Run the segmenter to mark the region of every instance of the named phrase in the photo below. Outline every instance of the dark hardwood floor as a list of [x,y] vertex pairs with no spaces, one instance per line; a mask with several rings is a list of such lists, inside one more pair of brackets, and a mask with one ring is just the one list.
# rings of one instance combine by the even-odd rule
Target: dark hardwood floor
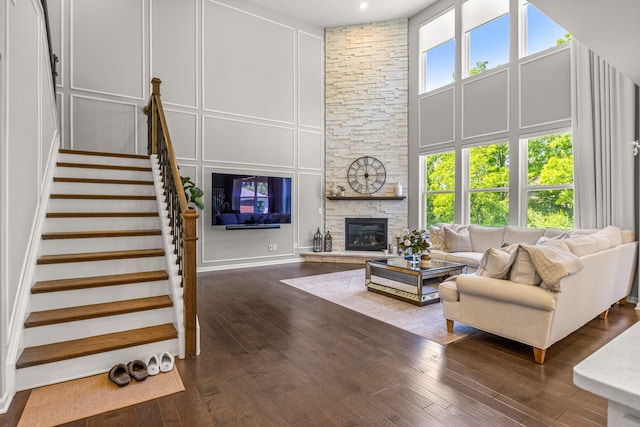
[[[572,367],[637,321],[639,317],[632,304],[612,307],[608,320],[595,319],[548,350],[545,365],[535,365],[530,347],[481,332],[444,347],[283,284],[278,280],[350,269],[359,266],[339,264],[301,263],[199,274],[199,316],[201,332],[201,355],[195,359],[175,361],[185,385],[185,392],[71,423],[66,426],[357,426],[577,426],[606,425],[607,406],[605,400],[578,388],[572,382]],[[0,418],[3,425],[15,425],[28,398],[28,391],[17,394],[8,413]]]

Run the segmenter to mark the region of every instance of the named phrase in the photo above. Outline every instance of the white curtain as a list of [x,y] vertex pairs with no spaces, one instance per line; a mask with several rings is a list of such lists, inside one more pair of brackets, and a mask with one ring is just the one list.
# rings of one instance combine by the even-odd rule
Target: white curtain
[[635,163],[631,144],[634,140],[637,113],[635,109],[635,84],[577,40],[573,38],[571,51],[572,69],[572,97],[573,137],[575,172],[575,208],[574,212],[576,228],[600,228],[610,224],[631,230],[635,230],[635,198],[634,167]]

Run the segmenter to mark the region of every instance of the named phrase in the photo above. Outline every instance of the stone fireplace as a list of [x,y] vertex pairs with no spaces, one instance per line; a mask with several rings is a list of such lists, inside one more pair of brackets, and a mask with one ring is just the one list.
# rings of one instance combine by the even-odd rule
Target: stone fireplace
[[350,251],[380,251],[387,248],[387,242],[388,222],[387,218],[345,218],[345,250]]

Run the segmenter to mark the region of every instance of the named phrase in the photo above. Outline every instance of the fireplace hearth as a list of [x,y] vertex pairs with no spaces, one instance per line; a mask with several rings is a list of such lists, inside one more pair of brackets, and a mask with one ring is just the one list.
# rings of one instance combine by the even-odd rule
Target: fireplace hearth
[[387,248],[387,230],[388,218],[345,218],[345,250],[350,251],[380,251]]

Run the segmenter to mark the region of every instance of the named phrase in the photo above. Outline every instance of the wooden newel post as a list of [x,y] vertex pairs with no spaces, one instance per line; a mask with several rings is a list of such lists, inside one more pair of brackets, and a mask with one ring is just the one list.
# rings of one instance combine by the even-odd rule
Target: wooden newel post
[[196,269],[197,261],[196,257],[197,223],[198,213],[194,210],[190,210],[186,213],[181,214],[183,225],[182,235],[183,237],[183,290],[184,312],[185,342],[185,357],[189,358],[197,356],[196,342],[197,338],[196,329],[197,303],[197,273]]
[[160,90],[161,80],[158,78],[153,78],[151,82],[152,84],[152,91],[151,114],[152,140],[151,147],[152,151],[148,154],[158,154],[157,142],[158,138],[158,124],[159,120],[156,99],[160,97]]

